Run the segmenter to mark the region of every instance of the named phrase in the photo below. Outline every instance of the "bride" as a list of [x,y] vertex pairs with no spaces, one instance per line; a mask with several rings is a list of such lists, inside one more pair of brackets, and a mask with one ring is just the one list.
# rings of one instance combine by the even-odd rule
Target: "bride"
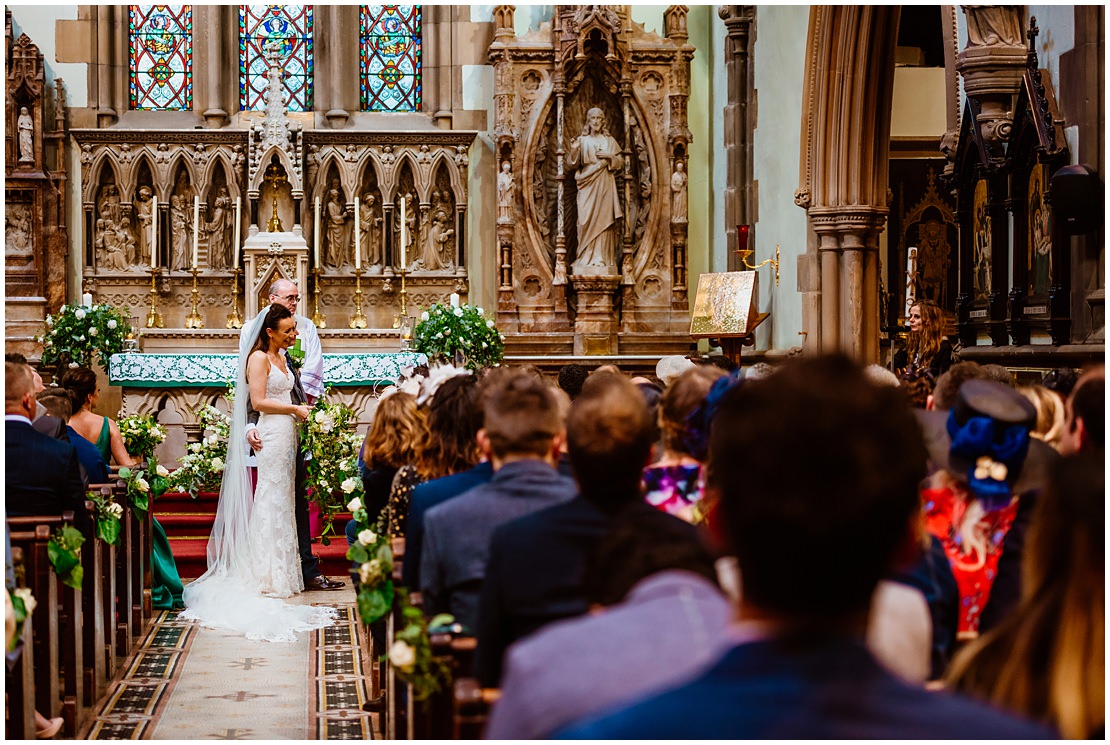
[[[215,522],[207,547],[208,571],[184,589],[185,610],[179,618],[197,620],[203,626],[244,632],[249,639],[295,642],[295,633],[330,626],[336,617],[336,609],[286,604],[281,599],[303,591],[293,504],[297,441],[296,422],[308,419],[309,407],[292,403],[293,375],[282,352],[296,341],[295,321],[287,307],[274,303],[244,328],[240,342],[237,384],[225,468]],[[257,428],[265,446],[257,453],[258,483],[252,500],[247,468],[247,447],[245,437],[248,393],[255,410],[261,413]]]

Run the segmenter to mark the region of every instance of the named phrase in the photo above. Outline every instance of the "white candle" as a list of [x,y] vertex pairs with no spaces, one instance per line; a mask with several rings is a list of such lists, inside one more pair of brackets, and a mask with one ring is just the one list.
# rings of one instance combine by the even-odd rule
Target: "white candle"
[[905,311],[907,317],[914,301],[915,286],[917,281],[917,247],[908,247],[907,258],[906,304]]
[[241,196],[236,196],[235,217],[234,241],[233,252],[233,269],[239,269],[239,257],[241,232]]
[[460,297],[457,293],[452,293],[450,296],[450,303],[451,307],[456,308],[454,307],[459,307],[459,303]]
[[406,244],[407,240],[406,229],[406,198],[402,197],[400,203],[400,256],[402,269],[407,268],[406,253]]
[[156,198],[152,198],[153,205],[152,210],[152,229],[151,252],[151,269],[155,268],[157,263],[158,236],[158,204]]
[[356,195],[354,203],[354,251],[355,265],[356,269],[361,269],[360,235],[360,206],[359,197]]
[[194,227],[193,244],[192,267],[195,269],[198,265],[199,239],[199,207],[200,205],[199,194],[194,197],[194,204],[193,219]]
[[316,195],[315,200],[314,231],[314,261],[316,268],[320,268],[320,211],[321,207],[320,202],[320,197]]
[[88,308],[92,308],[92,297],[91,293],[84,293],[82,297],[82,306]]

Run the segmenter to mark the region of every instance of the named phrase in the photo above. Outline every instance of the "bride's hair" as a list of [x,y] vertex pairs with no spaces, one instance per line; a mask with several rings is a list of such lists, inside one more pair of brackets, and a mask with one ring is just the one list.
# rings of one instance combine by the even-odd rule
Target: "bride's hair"
[[269,349],[270,340],[266,330],[276,330],[280,321],[286,318],[291,318],[293,314],[287,307],[277,303],[272,303],[250,353],[260,350],[265,352]]

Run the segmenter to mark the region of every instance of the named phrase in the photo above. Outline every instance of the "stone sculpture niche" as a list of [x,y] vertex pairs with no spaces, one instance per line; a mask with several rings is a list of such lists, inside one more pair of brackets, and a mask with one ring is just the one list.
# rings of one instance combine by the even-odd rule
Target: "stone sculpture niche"
[[686,279],[686,158],[691,138],[686,119],[690,63],[694,50],[687,42],[685,6],[672,6],[664,12],[665,37],[649,32],[630,18],[626,6],[557,6],[551,21],[520,39],[514,35],[511,6],[497,6],[495,39],[488,53],[495,70],[495,134],[498,169],[499,324],[511,334],[548,333],[551,353],[602,354],[649,349],[660,351],[687,345],[688,307]]

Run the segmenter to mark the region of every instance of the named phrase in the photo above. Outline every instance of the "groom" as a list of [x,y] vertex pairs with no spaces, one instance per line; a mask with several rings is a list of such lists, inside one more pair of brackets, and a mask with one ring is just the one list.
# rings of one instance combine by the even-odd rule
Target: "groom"
[[[283,305],[293,313],[299,338],[303,339],[304,357],[303,366],[287,363],[294,376],[293,403],[312,405],[324,392],[322,374],[323,370],[322,351],[317,330],[311,320],[295,313],[300,298],[298,288],[293,282],[285,279],[278,279],[271,284],[268,298],[270,303]],[[304,484],[306,478],[305,455],[302,451],[296,461],[295,492],[294,512],[297,525],[298,545],[305,590],[334,590],[344,587],[345,583],[330,580],[318,570],[318,559],[311,551],[312,538],[309,520],[308,502]],[[246,438],[253,451],[260,451],[263,446],[256,428],[259,415],[250,404],[248,391],[248,423],[246,429]],[[260,313],[268,313],[268,308],[263,308]]]

